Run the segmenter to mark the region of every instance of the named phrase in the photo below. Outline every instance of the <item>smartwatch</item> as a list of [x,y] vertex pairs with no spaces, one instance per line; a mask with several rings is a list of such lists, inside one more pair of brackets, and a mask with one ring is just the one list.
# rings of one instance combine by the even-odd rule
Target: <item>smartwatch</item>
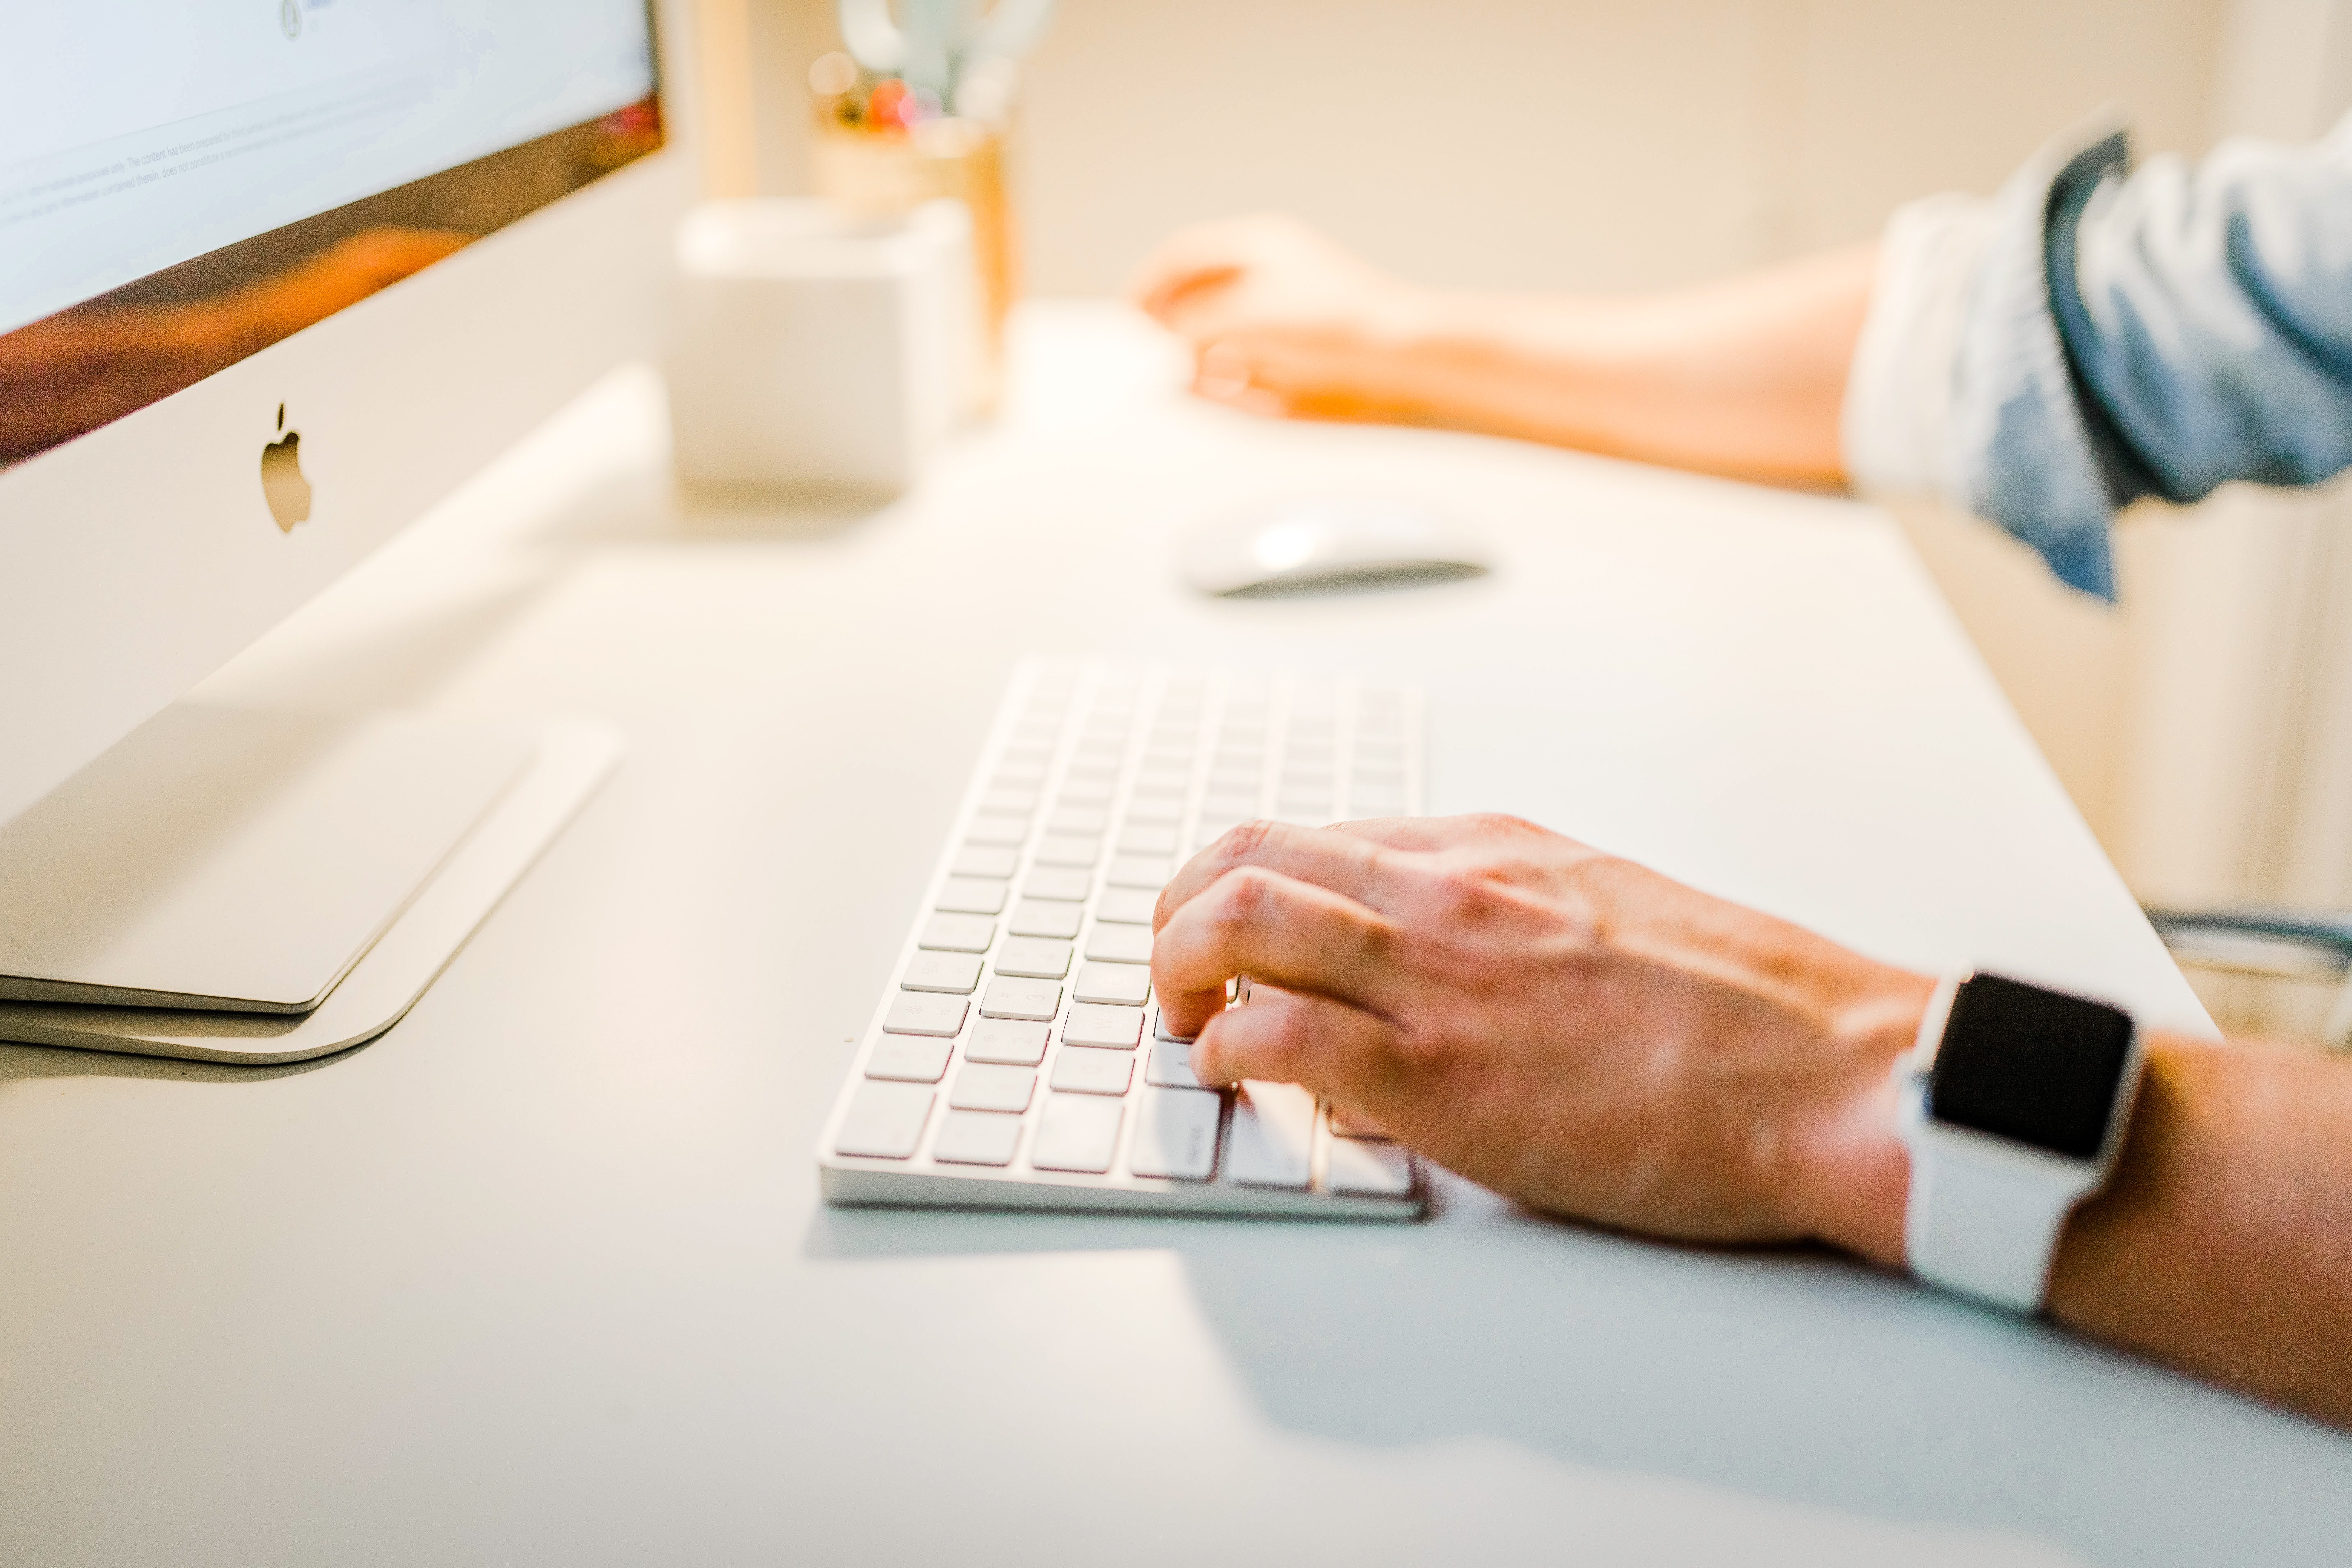
[[1906,1265],[1930,1284],[2021,1314],[2041,1310],[2059,1237],[2072,1210],[2107,1180],[2126,1134],[2145,1059],[2138,1031],[2129,1015],[2103,1004],[1986,973],[1945,978],[1933,995],[1912,1052],[1897,1060],[1898,1129],[1911,1158],[1905,1234]]

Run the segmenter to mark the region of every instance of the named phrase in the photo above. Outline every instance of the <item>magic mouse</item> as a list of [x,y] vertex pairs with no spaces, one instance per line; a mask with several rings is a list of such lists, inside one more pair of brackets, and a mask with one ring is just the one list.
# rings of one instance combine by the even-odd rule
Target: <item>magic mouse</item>
[[1205,595],[1232,595],[1380,582],[1439,580],[1482,574],[1492,568],[1483,546],[1432,510],[1412,502],[1333,496],[1295,499],[1254,510],[1237,519],[1196,530],[1180,548],[1180,569],[1186,582]]

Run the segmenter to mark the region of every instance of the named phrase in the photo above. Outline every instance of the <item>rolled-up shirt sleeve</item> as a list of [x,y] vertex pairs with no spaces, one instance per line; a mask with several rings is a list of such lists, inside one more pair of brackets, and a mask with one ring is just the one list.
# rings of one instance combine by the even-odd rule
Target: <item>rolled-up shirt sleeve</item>
[[2248,141],[2227,142],[2199,164],[2167,156],[2128,172],[2126,138],[2106,126],[2085,129],[2045,146],[1991,198],[1937,197],[1900,209],[1886,228],[1873,299],[1849,380],[1842,433],[1848,475],[1864,491],[1929,491],[1995,521],[2039,551],[2060,578],[2085,592],[2114,596],[2107,523],[2115,509],[2147,494],[2193,501],[2232,478],[2278,485],[2313,483],[2352,465],[2352,117],[2325,142],[2301,149]]

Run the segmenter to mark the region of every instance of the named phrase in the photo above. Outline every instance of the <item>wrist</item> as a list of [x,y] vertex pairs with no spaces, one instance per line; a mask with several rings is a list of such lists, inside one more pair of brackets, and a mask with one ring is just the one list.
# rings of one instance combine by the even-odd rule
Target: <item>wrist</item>
[[1855,995],[1833,1010],[1828,1022],[1826,1047],[1836,1064],[1821,1101],[1797,1137],[1796,1220],[1810,1235],[1888,1268],[1900,1268],[1905,1262],[1905,1214],[1911,1164],[1896,1127],[1895,1062],[1913,1047],[1937,981],[1932,977],[1886,967]]

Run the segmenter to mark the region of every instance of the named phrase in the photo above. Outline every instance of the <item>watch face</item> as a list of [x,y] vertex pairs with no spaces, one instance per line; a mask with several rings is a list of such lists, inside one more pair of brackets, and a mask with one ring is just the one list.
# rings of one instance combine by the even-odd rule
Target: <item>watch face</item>
[[1995,1135],[2070,1158],[2089,1159],[2099,1153],[2129,1055],[2133,1026],[2128,1016],[2110,1006],[1979,973],[1959,986],[1929,1076],[1927,1110],[1938,1121]]

